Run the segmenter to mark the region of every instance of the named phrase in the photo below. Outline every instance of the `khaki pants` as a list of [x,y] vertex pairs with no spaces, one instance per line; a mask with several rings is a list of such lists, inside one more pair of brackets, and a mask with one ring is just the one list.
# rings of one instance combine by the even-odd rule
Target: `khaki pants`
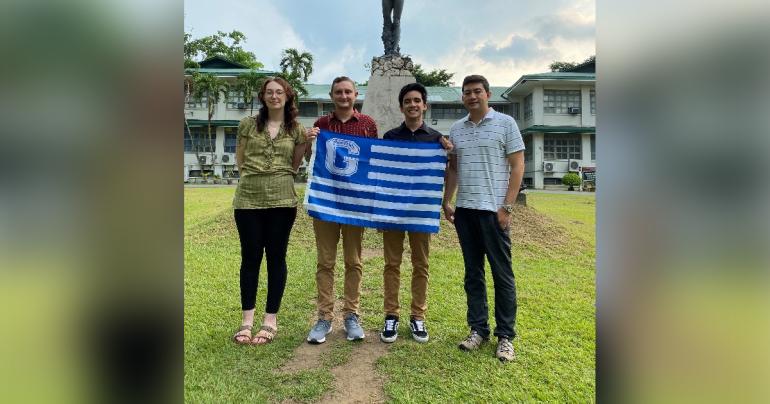
[[[425,315],[427,308],[427,289],[429,275],[428,271],[429,267],[428,262],[429,253],[430,233],[416,232],[408,232],[411,254],[412,270],[411,293],[411,316],[418,320],[425,320]],[[402,260],[405,231],[383,231],[384,258],[385,264],[383,275],[384,281],[384,309],[385,315],[399,315],[400,267]]]
[[332,321],[334,306],[334,271],[336,263],[337,246],[341,235],[342,239],[345,271],[344,276],[344,303],[343,314],[353,313],[358,314],[361,282],[362,278],[362,266],[361,262],[363,227],[347,225],[324,221],[313,218],[313,225],[315,234],[317,251],[317,266],[316,279],[318,296],[317,301],[318,315],[319,319]]

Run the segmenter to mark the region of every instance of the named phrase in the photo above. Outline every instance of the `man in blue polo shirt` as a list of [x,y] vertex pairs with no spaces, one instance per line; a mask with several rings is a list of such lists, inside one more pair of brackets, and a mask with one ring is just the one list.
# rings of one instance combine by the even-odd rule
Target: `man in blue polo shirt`
[[[427,108],[427,89],[419,83],[409,83],[400,90],[398,98],[400,109],[404,116],[404,122],[399,126],[385,133],[384,139],[405,141],[428,142],[440,142],[445,149],[451,150],[452,145],[441,133],[424,124],[423,115]],[[399,310],[400,267],[402,259],[405,231],[387,230],[383,233],[383,245],[385,265],[383,274],[384,286],[384,303],[385,321],[380,337],[383,342],[392,343],[398,338]],[[428,264],[430,233],[409,231],[408,236],[411,252],[412,271],[411,288],[411,303],[410,328],[413,339],[419,342],[427,342],[429,337],[425,323],[425,316],[427,308]]]
[[[467,300],[467,320],[471,333],[458,345],[461,350],[476,350],[489,339],[488,311],[484,267],[484,257],[489,261],[495,289],[495,326],[494,335],[499,338],[495,355],[502,363],[515,359],[512,341],[515,336],[514,328],[517,308],[515,283],[511,260],[511,245],[509,233],[510,218],[524,172],[523,141],[517,125],[512,117],[495,111],[487,105],[491,94],[488,81],[481,75],[469,75],[462,82],[462,102],[470,114],[453,124],[450,130],[450,140],[454,145],[454,152],[450,154],[445,180],[443,207],[446,218],[455,225],[462,251],[465,269],[464,284]],[[456,210],[449,204],[457,189]]]

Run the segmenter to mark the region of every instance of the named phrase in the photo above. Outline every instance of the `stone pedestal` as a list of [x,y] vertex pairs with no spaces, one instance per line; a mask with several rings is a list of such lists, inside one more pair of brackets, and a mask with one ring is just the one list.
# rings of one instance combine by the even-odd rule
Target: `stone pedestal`
[[380,138],[389,130],[398,126],[403,122],[403,115],[399,109],[398,100],[399,91],[404,85],[416,82],[410,70],[414,67],[410,58],[398,55],[388,55],[373,58],[371,64],[371,75],[368,82],[362,112],[373,117],[377,125]]
[[515,203],[520,205],[527,206],[527,196],[525,193],[521,192],[520,191],[517,195],[517,197]]

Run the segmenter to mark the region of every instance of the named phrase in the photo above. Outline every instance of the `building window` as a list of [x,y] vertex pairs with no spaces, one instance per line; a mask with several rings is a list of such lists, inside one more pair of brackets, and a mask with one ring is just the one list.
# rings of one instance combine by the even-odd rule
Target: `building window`
[[228,109],[241,109],[252,110],[250,109],[258,110],[261,106],[261,104],[256,96],[252,100],[251,104],[246,103],[243,97],[241,92],[237,91],[228,91],[226,99],[226,105]]
[[322,106],[322,114],[320,115],[326,115],[330,113],[334,110],[334,104],[332,103],[323,103]]
[[194,151],[193,147],[192,138],[189,131],[187,129],[187,125],[185,125],[184,134],[184,152],[192,152]]
[[197,98],[191,93],[189,94],[185,93],[185,108],[192,109],[201,109],[207,107],[207,93],[204,93],[201,98]]
[[520,103],[516,102],[515,102],[510,105],[512,105],[511,110],[512,108],[512,113],[511,115],[514,119],[518,121],[520,118],[519,107],[520,109]]
[[550,135],[546,134],[544,140],[544,160],[582,160],[581,145],[581,140],[580,135]]
[[533,187],[534,182],[532,177],[524,177],[523,180],[523,184],[530,188]]
[[450,119],[454,120],[459,119],[465,117],[468,113],[465,108],[461,105],[455,104],[431,104],[431,119]]
[[596,94],[595,90],[590,90],[590,110],[591,114],[595,115],[596,113]]
[[318,104],[315,102],[299,102],[299,117],[315,117],[319,116],[318,113]]
[[530,94],[524,98],[524,112],[523,110],[524,119],[528,119],[532,118],[533,114],[533,96],[534,95]]
[[236,153],[237,133],[237,127],[225,127],[224,130],[225,135],[224,144],[224,153]]
[[561,114],[568,114],[568,108],[573,107],[581,107],[581,96],[579,90],[544,90],[544,113]]
[[185,125],[184,134],[184,152],[196,152],[196,147],[198,152],[215,152],[216,127],[211,127],[211,138],[209,139],[207,134],[208,132],[208,128],[203,126],[195,127],[190,127],[188,132],[187,124]]
[[532,159],[532,152],[533,154],[532,145],[532,135],[525,135],[524,138],[524,144],[525,148],[524,153],[524,160],[527,161],[531,161]]
[[591,160],[596,160],[596,147],[595,134],[592,134],[590,139],[591,147]]
[[490,107],[494,108],[495,111],[511,116],[513,116],[512,113],[512,106],[509,102],[504,104],[490,104]]
[[544,185],[562,185],[562,179],[557,177],[546,177],[543,179]]

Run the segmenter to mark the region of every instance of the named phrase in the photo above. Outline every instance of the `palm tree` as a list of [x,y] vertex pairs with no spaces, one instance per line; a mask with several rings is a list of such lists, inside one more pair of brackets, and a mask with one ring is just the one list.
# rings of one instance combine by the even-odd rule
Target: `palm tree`
[[307,81],[308,77],[313,71],[313,58],[312,54],[305,52],[300,53],[296,48],[290,48],[283,50],[280,64],[283,74],[294,73],[304,81]]
[[299,95],[306,96],[308,93],[304,86],[304,82],[306,82],[313,71],[313,58],[312,54],[305,52],[300,53],[297,49],[293,48],[283,49],[280,65],[282,71],[282,75],[295,89]]
[[[216,106],[222,98],[223,95],[226,96],[229,89],[228,83],[224,80],[210,73],[201,73],[195,72],[192,74],[193,94],[196,99],[201,99],[205,97],[207,103],[208,113],[208,122],[207,141],[210,146],[212,142],[211,125],[211,121],[215,112]],[[213,147],[210,148],[212,165],[215,160],[215,151]],[[195,147],[197,156],[198,145],[196,143]]]
[[236,85],[236,89],[241,95],[245,103],[249,104],[251,107],[251,111],[250,115],[253,115],[253,110],[254,92],[259,90],[264,79],[263,75],[259,74],[255,71],[251,71],[241,75]]

